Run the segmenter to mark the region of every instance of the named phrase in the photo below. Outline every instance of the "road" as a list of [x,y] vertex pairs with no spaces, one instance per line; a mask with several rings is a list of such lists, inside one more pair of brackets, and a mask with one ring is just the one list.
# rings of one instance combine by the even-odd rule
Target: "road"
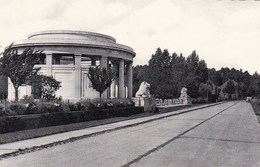
[[242,101],[240,102],[229,102],[219,105],[165,118],[147,123],[106,133],[65,144],[1,160],[0,166],[20,167],[24,166],[29,167],[55,167],[59,166],[66,167],[77,166],[88,167],[95,167],[138,166],[156,167],[161,166],[177,167],[184,166],[194,166],[198,167],[223,166],[246,167],[244,166],[256,167],[260,167],[260,126],[250,104]]

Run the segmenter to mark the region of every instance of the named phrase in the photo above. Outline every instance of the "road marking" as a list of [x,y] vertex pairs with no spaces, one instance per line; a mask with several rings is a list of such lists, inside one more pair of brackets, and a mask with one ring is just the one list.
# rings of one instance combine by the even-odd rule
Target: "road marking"
[[179,138],[194,139],[209,140],[217,141],[232,142],[244,143],[255,144],[260,144],[260,142],[247,141],[235,140],[227,139],[223,139],[209,138],[198,137],[188,136],[183,136]]

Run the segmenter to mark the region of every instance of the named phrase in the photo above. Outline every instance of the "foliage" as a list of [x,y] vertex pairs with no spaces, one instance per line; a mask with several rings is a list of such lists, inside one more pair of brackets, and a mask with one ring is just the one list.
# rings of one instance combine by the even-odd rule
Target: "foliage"
[[3,116],[12,116],[21,115],[38,114],[49,113],[64,112],[79,111],[83,111],[88,112],[89,110],[98,109],[120,108],[125,108],[134,107],[134,102],[130,99],[97,99],[85,99],[74,103],[61,101],[62,100],[58,99],[50,101],[46,101],[45,99],[35,100],[31,97],[25,96],[24,98],[19,100],[19,102],[13,102],[8,104],[6,110],[2,109],[5,107],[0,105],[0,117]]
[[[149,64],[146,66],[138,66],[134,68],[133,77],[134,78],[134,88],[138,85],[144,80],[151,84],[151,94],[155,97],[164,99],[175,98],[179,97],[182,87],[188,87],[188,94],[192,97],[197,97],[200,83],[207,81],[207,76],[208,72],[207,66],[204,60],[200,60],[198,55],[197,55],[196,51],[193,51],[190,56],[186,59],[182,54],[178,55],[174,52],[171,56],[166,49],[162,51],[159,47],[149,60]],[[135,92],[138,88],[134,90]],[[135,83],[136,81],[138,84]]]
[[147,65],[141,66],[143,65],[138,65],[134,67],[133,68],[133,93],[135,94],[138,90],[140,85],[145,79],[145,74],[147,70]]
[[134,105],[133,101],[130,99],[95,99],[87,99],[74,103],[69,103],[70,112],[71,111],[85,111],[94,109],[98,109],[103,108],[101,109],[114,108],[129,107],[133,107]]
[[36,97],[42,98],[47,100],[50,101],[50,100],[55,98],[55,93],[61,86],[60,84],[61,82],[55,80],[53,77],[41,75],[36,75],[32,80],[32,94]]
[[205,83],[200,83],[199,90],[199,94],[201,97],[205,97],[209,95],[209,94],[213,94],[214,88],[211,82],[207,82]]
[[[166,49],[162,51],[159,47],[149,61],[148,65],[143,66],[139,65],[134,67],[133,76],[133,88],[135,93],[137,91],[141,82],[146,81],[151,84],[151,94],[157,98],[179,98],[181,87],[187,87],[189,95],[193,98],[205,97],[207,90],[209,91],[209,96],[213,96],[217,100],[220,92],[220,86],[229,80],[233,80],[238,84],[230,88],[230,92],[234,92],[234,88],[239,97],[243,98],[247,96],[252,96],[259,97],[260,91],[260,77],[257,72],[253,75],[249,75],[248,71],[244,71],[241,69],[238,70],[234,68],[230,69],[226,67],[219,70],[213,69],[208,69],[205,61],[200,59],[198,55],[194,50],[186,59],[182,54],[178,55],[174,52],[171,56]],[[215,85],[214,86],[206,89],[205,83],[208,81]],[[225,91],[229,92],[229,90]]]
[[25,48],[20,54],[18,50],[19,49],[14,48],[12,44],[11,45],[7,47],[3,53],[3,57],[0,60],[0,75],[8,76],[13,84],[15,91],[15,101],[18,101],[18,88],[23,84],[27,83],[32,77],[36,75],[40,68],[34,68],[34,65],[38,63],[39,61],[39,56],[42,52],[42,50],[36,50],[36,51],[32,48]]
[[225,88],[224,87],[224,92],[230,94],[228,95],[234,94],[236,90],[235,86],[234,81],[230,81],[232,80],[228,81]]
[[0,76],[0,100],[5,99],[7,98],[8,90],[8,81],[7,77],[3,76]]
[[[260,101],[254,101],[256,100],[250,102],[254,111],[256,115],[260,118]],[[260,124],[260,120],[259,118],[259,122]]]
[[14,117],[0,117],[0,133],[6,133],[16,131],[38,128],[50,126],[55,126],[64,124],[68,124],[87,121],[96,120],[115,117],[127,117],[131,115],[138,114],[144,112],[144,109],[141,107],[126,107],[128,108],[122,107],[124,108],[119,108],[97,109],[85,111],[69,112],[58,112],[46,114],[42,114],[34,116],[33,115],[30,117],[26,116]]
[[102,94],[109,86],[110,86],[112,82],[115,77],[115,72],[110,69],[102,68],[102,69],[98,66],[94,67],[96,68],[89,68],[89,70],[88,77],[92,84],[94,89],[98,91],[100,95],[100,99]]
[[250,79],[250,82],[248,88],[248,94],[252,95],[259,98],[260,90],[260,77],[258,73],[256,71]]

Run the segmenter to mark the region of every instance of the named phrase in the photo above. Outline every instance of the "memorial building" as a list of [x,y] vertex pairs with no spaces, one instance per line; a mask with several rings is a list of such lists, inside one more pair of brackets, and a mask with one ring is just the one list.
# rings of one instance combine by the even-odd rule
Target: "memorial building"
[[[40,63],[35,66],[42,67],[37,74],[51,76],[61,83],[61,88],[56,93],[57,98],[60,96],[64,99],[78,100],[83,99],[99,98],[99,93],[93,89],[91,84],[87,76],[89,67],[99,66],[102,68],[114,68],[117,72],[117,76],[108,89],[102,94],[102,98],[132,98],[132,69],[133,59],[135,56],[133,49],[127,46],[116,43],[115,38],[107,35],[97,33],[81,31],[72,31],[55,30],[51,31],[47,31],[37,32],[29,35],[28,39],[14,42],[12,47],[21,50],[27,47],[32,47],[36,50],[43,50]],[[24,85],[19,88],[19,98],[21,98],[25,95],[31,96],[31,86],[27,85]],[[8,92],[8,100],[14,100],[14,89],[9,79]]]

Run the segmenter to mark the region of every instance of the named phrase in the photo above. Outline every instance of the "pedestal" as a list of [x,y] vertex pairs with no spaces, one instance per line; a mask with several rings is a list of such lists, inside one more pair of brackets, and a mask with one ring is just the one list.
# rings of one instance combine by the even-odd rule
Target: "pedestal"
[[134,97],[136,98],[132,98],[133,102],[134,102],[136,107],[144,107],[144,111],[147,112],[145,111],[150,111],[150,112],[155,110],[156,104],[156,100],[152,98],[142,97]]

